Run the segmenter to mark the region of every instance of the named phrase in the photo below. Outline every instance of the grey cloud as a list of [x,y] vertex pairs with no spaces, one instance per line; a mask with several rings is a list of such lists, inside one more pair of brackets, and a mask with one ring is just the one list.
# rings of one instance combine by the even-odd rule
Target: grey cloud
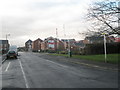
[[32,22],[33,24],[34,20],[35,19],[27,18],[22,17],[24,18],[18,17],[14,18],[16,17],[8,17],[10,18],[7,17],[5,18],[3,18],[2,21],[2,31],[3,35],[7,33],[9,33],[15,36],[15,37],[23,35],[29,34],[30,26]]

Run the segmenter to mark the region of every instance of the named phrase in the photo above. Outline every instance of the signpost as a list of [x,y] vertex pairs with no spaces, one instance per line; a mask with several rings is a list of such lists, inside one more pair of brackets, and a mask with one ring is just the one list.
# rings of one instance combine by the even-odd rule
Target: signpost
[[105,35],[107,34],[103,33],[101,34],[104,35],[104,47],[105,59],[105,63],[108,61],[106,60],[107,58],[106,46],[106,36]]

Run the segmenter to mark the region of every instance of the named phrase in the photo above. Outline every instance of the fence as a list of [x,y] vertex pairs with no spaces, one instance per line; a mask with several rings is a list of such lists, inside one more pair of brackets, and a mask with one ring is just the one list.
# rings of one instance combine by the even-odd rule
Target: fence
[[[104,44],[102,43],[98,43],[96,44],[87,44],[82,53],[87,54],[104,54]],[[107,54],[109,54],[120,53],[120,43],[115,42],[113,43],[106,43],[107,50]]]

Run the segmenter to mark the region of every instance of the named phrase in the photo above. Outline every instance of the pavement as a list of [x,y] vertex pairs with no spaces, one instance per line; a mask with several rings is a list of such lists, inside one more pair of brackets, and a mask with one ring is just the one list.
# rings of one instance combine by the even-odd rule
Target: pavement
[[[18,59],[9,59],[4,62],[2,66],[2,88],[118,88],[118,72],[110,69],[104,69],[92,67],[88,66],[89,65],[78,64],[70,62],[68,62],[73,60],[65,57],[53,56],[43,53],[22,52],[21,53],[20,51],[20,56],[18,56]],[[64,61],[65,60],[67,61]]]

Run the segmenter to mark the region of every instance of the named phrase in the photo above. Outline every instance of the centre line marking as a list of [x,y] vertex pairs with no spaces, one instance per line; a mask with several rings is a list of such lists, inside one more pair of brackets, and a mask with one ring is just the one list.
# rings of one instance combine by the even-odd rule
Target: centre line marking
[[25,84],[26,88],[29,88],[26,76],[24,71],[22,65],[21,61],[18,59],[19,61],[22,72],[24,80],[25,80]]
[[5,72],[7,72],[9,67],[11,63],[12,62],[9,62],[6,69],[5,68]]

